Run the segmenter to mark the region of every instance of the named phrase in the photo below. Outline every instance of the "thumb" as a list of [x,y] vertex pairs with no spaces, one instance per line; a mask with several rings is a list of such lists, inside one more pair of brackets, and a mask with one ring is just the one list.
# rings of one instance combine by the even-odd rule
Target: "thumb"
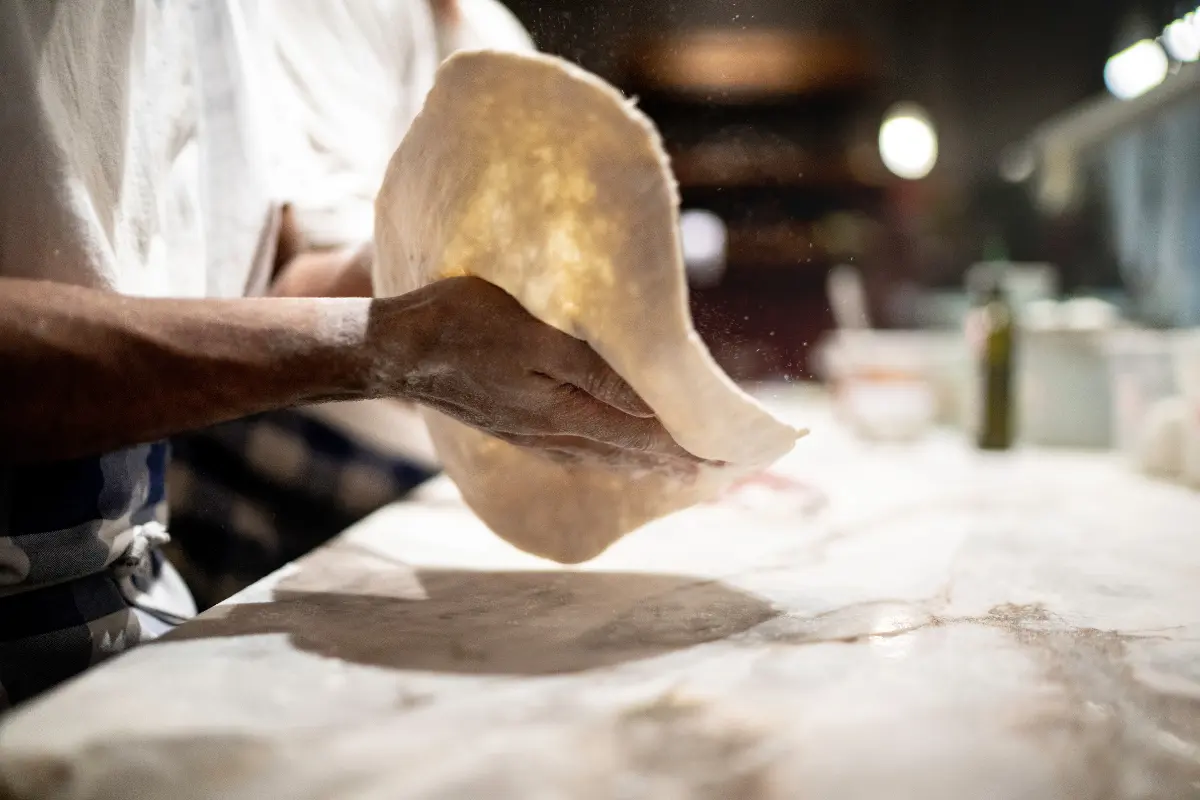
[[629,415],[640,418],[650,418],[654,416],[654,411],[621,376],[616,373],[608,363],[585,342],[579,341],[573,358],[569,359],[560,377],[596,399]]

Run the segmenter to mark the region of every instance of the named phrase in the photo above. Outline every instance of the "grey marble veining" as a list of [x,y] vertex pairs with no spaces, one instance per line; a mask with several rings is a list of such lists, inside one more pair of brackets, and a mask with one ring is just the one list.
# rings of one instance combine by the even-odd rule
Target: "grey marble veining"
[[816,407],[783,399],[784,412],[816,432],[770,474],[715,504],[656,522],[583,567],[562,568],[516,552],[485,532],[445,486],[434,486],[417,502],[388,508],[347,532],[338,542],[271,577],[162,642],[127,654],[14,715],[0,727],[0,796],[83,798],[459,798],[1043,798],[1200,798],[1200,495],[1137,477],[1108,455],[1026,452],[998,456],[973,453],[949,435],[904,447],[867,446],[850,440]]

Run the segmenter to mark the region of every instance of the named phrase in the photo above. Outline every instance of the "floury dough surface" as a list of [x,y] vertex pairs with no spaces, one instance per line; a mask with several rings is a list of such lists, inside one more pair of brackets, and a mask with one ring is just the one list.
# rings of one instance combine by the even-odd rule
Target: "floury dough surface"
[[594,557],[623,535],[653,519],[713,497],[733,481],[772,463],[792,449],[798,434],[737,388],[715,363],[692,327],[677,231],[678,195],[658,136],[649,120],[603,80],[553,57],[490,52],[456,54],[443,65],[422,110],[390,164],[377,202],[375,287],[381,297],[400,294],[444,278],[472,274],[502,287],[538,319],[588,342],[642,396],[681,446],[698,456],[727,465],[703,468],[693,477],[656,473],[627,473],[596,466],[558,463],[501,441],[432,411],[424,412],[440,458],[468,504],[494,532],[523,550],[565,563]]

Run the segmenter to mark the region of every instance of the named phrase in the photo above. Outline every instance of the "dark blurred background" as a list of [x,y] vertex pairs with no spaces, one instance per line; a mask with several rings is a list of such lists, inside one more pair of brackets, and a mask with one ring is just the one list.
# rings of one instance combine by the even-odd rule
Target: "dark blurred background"
[[[1164,0],[599,0],[585,3],[509,0],[508,6],[530,30],[539,48],[577,62],[633,95],[661,129],[680,186],[696,325],[723,366],[740,380],[806,376],[813,370],[811,348],[835,323],[827,287],[829,270],[839,264],[854,265],[874,327],[936,327],[954,324],[969,299],[964,275],[984,259],[1051,264],[1060,292],[1101,294],[1146,321],[1170,325],[1192,324],[1195,304],[1129,274],[1182,269],[1161,254],[1161,243],[1131,236],[1129,228],[1145,230],[1146,207],[1114,208],[1113,194],[1162,194],[1144,174],[1155,162],[1195,156],[1158,152],[1165,118],[1197,106],[1193,66],[1172,58],[1162,84],[1125,100],[1106,91],[1105,60],[1141,39],[1160,40],[1165,26],[1196,8]],[[936,135],[936,162],[888,170],[881,156],[881,125],[892,116],[924,120]],[[1200,272],[1192,251],[1172,257],[1191,272]],[[1175,213],[1200,215],[1199,201]],[[1117,173],[1135,183],[1117,190]]]

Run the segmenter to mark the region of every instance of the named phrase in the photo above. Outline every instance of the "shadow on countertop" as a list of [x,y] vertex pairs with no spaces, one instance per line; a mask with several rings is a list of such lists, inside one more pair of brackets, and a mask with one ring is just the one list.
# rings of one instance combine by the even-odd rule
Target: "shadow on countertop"
[[542,675],[576,672],[656,656],[735,635],[779,615],[765,600],[715,581],[669,574],[556,570],[483,571],[417,568],[342,541],[299,563],[299,570],[275,587],[274,602],[219,606],[167,636],[164,641],[285,633],[297,649],[360,664],[389,668],[465,674]]

